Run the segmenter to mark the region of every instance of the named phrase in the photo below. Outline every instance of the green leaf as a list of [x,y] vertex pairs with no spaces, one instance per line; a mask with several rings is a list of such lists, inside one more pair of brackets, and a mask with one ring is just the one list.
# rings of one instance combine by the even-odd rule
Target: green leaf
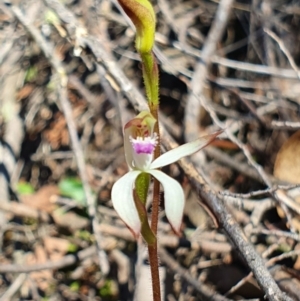
[[48,9],[45,14],[45,19],[47,23],[54,25],[60,24],[60,20],[57,14],[52,10]]
[[31,184],[27,182],[18,182],[17,187],[17,192],[21,195],[29,195],[34,193],[35,191],[35,190]]
[[68,248],[68,252],[71,253],[75,253],[78,249],[77,245],[73,244],[74,243],[69,243]]
[[147,98],[150,106],[152,106],[157,107],[157,106],[159,102],[159,76],[158,67],[155,59],[153,53],[141,53],[142,65],[143,76],[146,92]]
[[159,101],[159,77],[157,64],[152,51],[154,45],[155,37],[156,19],[155,12],[152,5],[150,1],[146,0],[118,0],[118,1],[126,13],[135,25],[136,29],[136,35],[135,44],[136,48],[140,55],[142,60],[143,69],[143,75],[147,98],[149,103],[150,108],[152,107],[157,108]]
[[91,241],[92,237],[92,235],[89,231],[85,230],[79,230],[75,232],[75,237],[77,237],[83,240],[87,241]]
[[56,84],[54,80],[50,80],[46,87],[47,87],[48,91],[49,92],[53,92],[55,90],[56,86]]
[[117,300],[117,292],[116,283],[112,280],[107,278],[104,284],[100,289],[99,292],[100,297],[101,295],[102,300],[110,301],[115,300]]
[[154,245],[156,241],[156,237],[151,228],[148,222],[147,213],[145,205],[141,202],[138,196],[136,191],[134,191],[134,199],[137,211],[138,211],[139,216],[141,223],[141,233],[148,245]]
[[66,178],[60,181],[58,186],[60,190],[61,195],[74,199],[77,202],[82,205],[86,205],[85,196],[85,195],[82,183],[79,179],[71,177],[70,178]]
[[154,39],[156,23],[156,18],[154,10],[152,4],[147,0],[118,0],[120,4],[126,13],[130,18],[134,24],[136,28],[136,48],[139,53],[150,53],[153,47],[154,43]]
[[70,290],[74,292],[78,292],[80,288],[80,285],[78,281],[74,281],[76,282],[72,282],[70,285]]
[[135,183],[135,189],[138,196],[141,202],[142,202],[144,206],[146,203],[148,192],[149,185],[150,181],[150,175],[146,173],[142,173],[138,175],[138,176]]
[[36,66],[32,66],[28,68],[25,76],[25,82],[30,82],[36,79],[38,75],[38,70]]

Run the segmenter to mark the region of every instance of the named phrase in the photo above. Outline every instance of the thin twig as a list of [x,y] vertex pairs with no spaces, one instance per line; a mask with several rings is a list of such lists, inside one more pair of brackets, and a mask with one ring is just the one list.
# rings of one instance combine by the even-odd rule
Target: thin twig
[[23,273],[22,273],[17,276],[17,277],[13,282],[11,286],[3,293],[0,299],[0,301],[7,301],[12,300],[12,298],[21,287],[27,278],[27,274]]
[[96,254],[97,250],[95,246],[91,246],[86,249],[83,250],[78,252],[77,254],[73,254],[67,255],[60,259],[56,261],[48,261],[43,263],[31,265],[15,264],[0,265],[0,272],[3,273],[28,273],[30,272],[51,269],[60,269],[74,264],[79,261],[81,261],[87,258],[91,257]]
[[262,234],[270,236],[284,237],[293,239],[294,240],[300,242],[300,235],[297,233],[293,233],[277,230],[271,230],[256,228],[255,228],[251,230],[251,234],[255,234],[260,235]]
[[217,44],[221,38],[224,31],[226,27],[227,21],[232,8],[233,0],[221,0],[217,10],[216,15],[208,35],[207,39],[203,48],[200,62],[196,66],[191,83],[191,89],[192,93],[190,93],[185,110],[185,117],[184,121],[185,131],[185,136],[188,141],[192,141],[198,138],[198,131],[196,126],[194,125],[198,124],[200,109],[199,97],[203,92],[204,85],[207,78],[208,72],[209,67],[211,63],[211,57],[215,52],[217,48]]
[[236,160],[224,152],[223,152],[217,148],[210,147],[203,149],[207,156],[212,158],[218,162],[226,165],[237,171],[242,174],[243,174],[252,179],[259,182],[263,182],[263,181],[255,169],[250,167],[246,164]]
[[270,37],[276,41],[282,51],[286,56],[291,66],[296,73],[297,76],[300,80],[300,71],[295,62],[292,56],[289,51],[286,47],[282,40],[273,32],[270,29],[264,28],[264,30]]
[[192,277],[187,270],[186,270],[179,265],[179,263],[174,260],[164,249],[160,249],[159,252],[160,257],[162,261],[163,262],[168,265],[168,267],[191,285],[193,286],[196,291],[200,294],[203,299],[203,300],[220,301],[229,301],[231,300],[225,297],[224,297],[213,291],[208,287]]
[[[232,251],[232,248],[230,244],[226,242],[208,240],[207,238],[201,236],[196,238],[198,240],[189,240],[185,238],[179,238],[178,236],[169,234],[167,235],[161,234],[159,238],[159,245],[164,247],[173,248],[186,248],[194,250],[200,250],[204,253],[210,254],[212,252],[224,253],[228,253]],[[13,201],[9,203],[5,202],[1,198],[0,203],[0,210],[8,212],[15,216],[39,220],[45,223],[51,223],[53,217],[46,212],[45,211],[36,209],[24,204]],[[98,225],[98,231],[106,235],[113,236],[127,241],[134,242],[135,240],[132,234],[128,228],[124,227],[120,227],[110,224],[102,223]],[[116,217],[116,213],[114,211],[110,212],[107,207],[100,207],[98,208],[101,213],[109,216]]]
[[101,240],[102,242],[101,233],[96,229],[99,223],[97,219],[95,205],[95,199],[93,195],[89,184],[83,152],[76,130],[76,125],[73,118],[71,105],[68,99],[68,95],[67,88],[68,78],[64,67],[56,55],[55,52],[49,44],[40,33],[29,21],[17,6],[11,6],[10,8],[16,17],[28,31],[34,39],[43,52],[44,54],[51,64],[53,69],[55,70],[59,80],[57,84],[58,88],[57,87],[58,97],[64,114],[66,119],[72,145],[84,191],[87,203],[89,216],[90,216],[93,230],[96,240],[98,249],[99,263],[103,274],[107,274],[109,271],[109,265],[105,254],[103,250],[101,250]]
[[[241,62],[232,60],[215,55],[211,57],[211,62],[230,68],[249,72],[277,76],[275,77],[294,79],[298,77],[294,70],[274,67],[262,65],[258,65],[245,62]],[[202,52],[197,49],[190,47],[184,46],[178,43],[179,42],[174,42],[173,45],[176,48],[190,55],[197,57],[201,59],[202,57]]]
[[271,126],[275,129],[290,130],[294,131],[295,130],[300,129],[300,122],[282,121],[277,121],[273,120],[271,123]]
[[[281,78],[294,79],[298,77],[294,71],[290,69],[280,68],[271,66],[254,64],[242,61],[238,61],[225,58],[215,54],[211,56],[211,62],[222,66],[238,70],[267,75],[272,75]],[[172,44],[173,47],[187,54],[200,59],[202,58],[202,51],[195,48],[190,47],[185,42],[184,44],[180,41],[174,41]],[[125,13],[123,16],[126,20],[126,21],[115,16],[109,15],[111,16],[104,15],[104,17],[117,23],[123,26],[127,24],[134,30],[134,27],[130,19],[129,19]],[[161,52],[157,46],[155,46],[155,53],[158,59],[163,66],[165,63],[165,55]],[[162,3],[158,2],[159,6],[162,10],[162,12],[166,18],[168,23],[172,22],[170,18],[170,13],[166,14],[164,10],[169,8],[167,7],[161,7],[168,3]],[[176,71],[180,72],[188,77],[192,77],[191,75],[192,73],[187,69],[181,68],[181,69]],[[139,59],[138,56],[133,56],[131,53],[131,58],[137,60]],[[239,81],[236,79],[229,79],[238,82],[234,86],[239,86]],[[119,3],[115,0],[111,0],[117,7]],[[172,27],[176,33],[175,24],[172,23]],[[250,84],[256,86],[261,85],[258,83],[254,83]],[[236,3],[232,4],[232,8],[236,8]],[[262,89],[266,89],[265,83],[263,83]],[[119,50],[115,49],[115,53],[119,53]],[[218,3],[220,1],[214,1]],[[248,12],[251,9],[247,9]],[[227,47],[225,47],[221,50],[223,50]],[[183,69],[186,71],[183,73]],[[233,85],[232,83],[228,85]],[[240,86],[243,87],[243,84]]]
[[270,188],[265,189],[261,190],[253,191],[249,193],[243,193],[245,194],[237,193],[232,193],[228,191],[224,191],[220,192],[219,193],[225,196],[233,197],[234,198],[244,198],[242,199],[248,198],[252,198],[252,197],[264,195],[272,193],[277,190],[289,190],[300,187],[300,184],[292,184],[290,185],[277,185]]
[[[275,264],[275,263],[280,261],[291,257],[300,255],[300,250],[292,250],[294,251],[287,252],[271,258],[266,262],[266,264],[269,268],[270,267]],[[228,291],[225,295],[227,296],[233,293],[239,289],[245,282],[253,277],[253,272],[250,272],[248,275],[241,280]],[[275,245],[270,247],[267,251],[266,250],[262,256],[264,257],[264,258],[268,256],[274,251],[277,249],[278,249],[278,245],[276,243]]]
[[[268,188],[272,188],[272,183],[271,178],[264,170],[261,165],[256,162],[252,156],[247,146],[243,143],[232,133],[230,129],[223,124],[218,117],[216,113],[211,106],[208,99],[202,94],[200,94],[198,100],[204,108],[209,114],[215,124],[222,128],[227,135],[229,139],[241,149],[248,162],[257,172],[265,184]],[[280,203],[283,210],[289,221],[291,220],[290,214],[287,209],[289,208],[297,212],[300,211],[296,203],[290,198],[286,196],[283,192],[279,190],[272,193],[272,196]],[[292,230],[292,223],[290,222],[290,226]],[[197,165],[196,161],[193,163]]]

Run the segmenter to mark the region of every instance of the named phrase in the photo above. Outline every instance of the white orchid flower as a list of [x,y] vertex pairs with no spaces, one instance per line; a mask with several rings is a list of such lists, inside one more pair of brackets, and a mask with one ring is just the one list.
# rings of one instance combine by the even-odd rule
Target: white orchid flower
[[178,147],[167,152],[154,160],[154,151],[157,144],[158,136],[154,131],[155,119],[149,112],[141,112],[138,116],[127,123],[124,128],[124,144],[126,160],[130,170],[113,185],[111,195],[112,202],[115,209],[121,218],[134,234],[137,238],[141,229],[141,223],[137,209],[134,200],[133,191],[136,179],[142,173],[150,174],[162,184],[164,191],[165,214],[174,230],[178,233],[180,229],[185,202],[183,189],[178,182],[158,169],[175,162],[184,157],[192,154],[198,151],[212,141],[216,135],[212,136],[204,137]]

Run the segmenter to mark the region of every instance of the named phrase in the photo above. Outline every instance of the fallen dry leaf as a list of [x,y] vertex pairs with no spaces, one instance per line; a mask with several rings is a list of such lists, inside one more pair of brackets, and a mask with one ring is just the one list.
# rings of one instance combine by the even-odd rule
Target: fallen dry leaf
[[60,194],[59,188],[55,185],[47,185],[42,187],[35,193],[31,195],[24,195],[20,197],[21,201],[26,205],[32,208],[47,212],[47,213],[51,214],[56,224],[61,227],[67,228],[72,230],[72,231],[85,228],[90,224],[87,218],[81,217],[73,212],[63,212],[60,210],[56,210],[57,206],[55,202],[56,196]]
[[63,212],[63,213],[57,210],[52,214],[52,215],[54,219],[55,223],[61,227],[67,228],[73,231],[82,229],[86,228],[89,224],[89,220],[87,218],[81,217],[73,212],[69,211],[70,212]]
[[290,137],[282,146],[280,150],[277,155],[274,168],[274,176],[279,179],[288,182],[296,184],[300,183],[300,131],[298,131]]
[[[282,146],[277,155],[274,167],[274,176],[279,179],[283,181],[295,184],[300,184],[300,131],[295,132]],[[299,218],[300,217],[296,216],[292,218],[291,222],[294,228],[300,230],[300,225]],[[285,213],[283,211],[280,206],[277,206],[277,211],[279,216],[283,218],[285,217]],[[297,203],[300,203],[300,196],[294,198]],[[277,191],[278,194],[283,194],[283,198],[286,192],[281,191]]]
[[47,185],[42,187],[37,191],[37,192],[31,195],[22,195],[20,198],[23,203],[33,208],[51,213],[53,212],[56,207],[56,205],[54,201],[55,197],[59,194],[59,188],[55,185]]
[[70,244],[68,240],[60,238],[54,237],[45,237],[43,240],[45,249],[47,252],[51,260],[56,261],[62,258],[68,251],[69,246]]
[[33,91],[35,87],[33,86],[35,85],[28,84],[24,86],[23,85],[22,89],[19,90],[16,96],[17,100],[22,100],[28,97]]
[[[51,270],[43,270],[41,271],[31,272],[30,274],[30,278],[35,282],[38,288],[42,291],[46,291],[51,283],[51,280],[53,280],[53,271]],[[48,260],[47,253],[44,247],[40,245],[36,245],[34,249],[34,253],[29,253],[26,259],[26,264],[31,265],[44,263]]]

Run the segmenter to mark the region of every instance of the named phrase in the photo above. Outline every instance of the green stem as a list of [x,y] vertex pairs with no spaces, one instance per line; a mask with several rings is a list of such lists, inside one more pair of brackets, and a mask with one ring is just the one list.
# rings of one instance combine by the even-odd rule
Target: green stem
[[[159,210],[159,206],[160,198],[159,199],[160,193],[160,184],[158,180],[154,179],[153,198],[152,207],[152,211],[151,228],[154,234],[157,235],[158,221]],[[158,144],[155,150],[154,156],[154,160],[160,156],[160,135],[158,117],[158,106],[150,106],[150,111],[153,116],[157,121],[157,122],[154,129],[158,136]]]
[[150,107],[152,106],[157,107],[159,102],[159,79],[158,66],[155,59],[154,55],[151,51],[150,53],[140,53],[141,59],[142,59],[143,75],[144,82],[148,101]]

